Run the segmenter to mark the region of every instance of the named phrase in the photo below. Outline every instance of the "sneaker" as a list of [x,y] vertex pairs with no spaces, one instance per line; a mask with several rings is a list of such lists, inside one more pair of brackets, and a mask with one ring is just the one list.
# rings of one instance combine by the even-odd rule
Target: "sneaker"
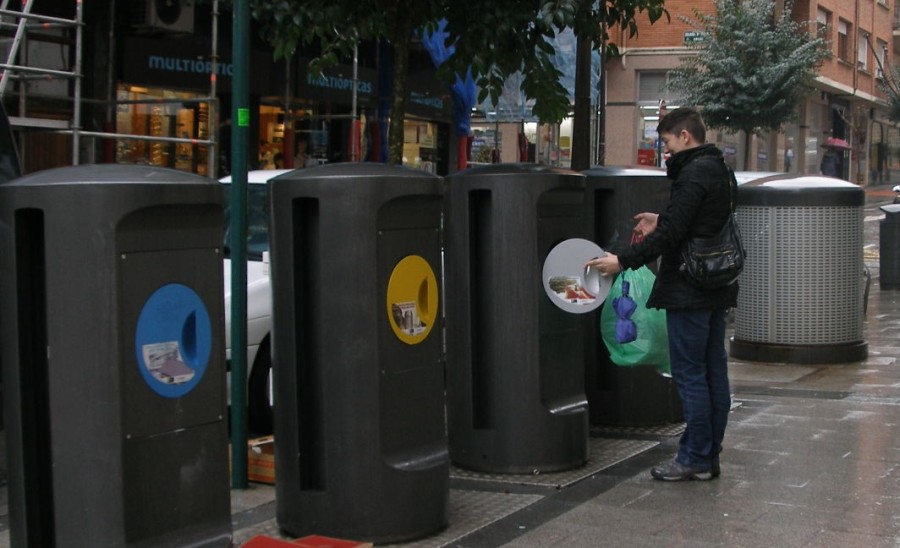
[[674,459],[673,459],[651,469],[651,474],[653,478],[664,481],[674,481],[697,480],[703,481],[712,479],[714,477],[711,471],[704,471],[680,464]]

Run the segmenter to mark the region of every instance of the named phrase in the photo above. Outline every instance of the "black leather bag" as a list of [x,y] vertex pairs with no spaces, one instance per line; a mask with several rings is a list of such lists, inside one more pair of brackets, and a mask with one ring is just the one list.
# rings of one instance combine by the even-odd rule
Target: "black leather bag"
[[[680,272],[691,285],[699,289],[717,289],[734,283],[743,269],[746,255],[740,232],[732,211],[717,235],[709,238],[688,237],[680,250]],[[736,182],[732,173],[732,191],[736,191]]]
[[717,236],[710,238],[704,238],[692,237],[687,239],[681,250],[681,261],[680,270],[682,274],[691,285],[700,289],[714,289],[726,286],[735,282],[743,269],[746,255],[739,230],[732,212]]

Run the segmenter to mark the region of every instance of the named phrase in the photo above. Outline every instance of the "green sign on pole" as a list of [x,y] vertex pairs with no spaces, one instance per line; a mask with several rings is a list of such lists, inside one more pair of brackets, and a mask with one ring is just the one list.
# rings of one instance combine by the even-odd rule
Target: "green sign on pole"
[[249,127],[250,123],[250,113],[248,108],[237,108],[238,122],[238,127]]

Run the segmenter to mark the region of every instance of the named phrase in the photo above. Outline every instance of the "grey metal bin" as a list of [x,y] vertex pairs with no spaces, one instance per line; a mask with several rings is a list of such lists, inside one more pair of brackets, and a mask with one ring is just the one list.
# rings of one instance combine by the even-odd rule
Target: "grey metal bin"
[[867,357],[867,344],[863,338],[863,225],[865,194],[863,189],[850,182],[823,176],[786,176],[753,182],[738,186],[736,219],[741,230],[747,254],[746,266],[739,279],[740,289],[729,353],[736,358],[756,361],[800,363],[842,363],[863,360]]
[[879,229],[879,285],[881,289],[900,289],[900,204],[888,204],[880,207],[885,214],[885,218],[880,222]]
[[335,164],[290,172],[270,182],[271,240],[275,401],[274,410],[277,521],[281,528],[297,536],[312,533],[380,542],[392,542],[426,535],[446,526],[449,491],[449,466],[445,426],[444,385],[438,296],[440,284],[440,225],[443,202],[442,179],[424,172],[378,164]]
[[[600,336],[599,312],[589,327],[585,351],[586,391],[590,407],[590,419],[593,424],[624,426],[647,426],[682,421],[682,407],[674,381],[669,377],[663,376],[652,366],[619,367],[611,361],[609,352]],[[662,212],[669,202],[671,183],[662,168],[598,166],[583,172],[586,177],[585,224],[585,237],[597,243],[605,250],[618,253],[630,245],[635,215],[642,212]]]
[[556,243],[580,236],[585,177],[575,172],[530,164],[498,164],[471,169],[447,177],[448,207],[446,234],[447,354],[447,390],[450,457],[455,464],[474,470],[503,473],[526,473],[562,470],[583,465],[587,460],[588,413],[584,390],[584,328],[595,315],[575,316],[558,309],[543,291],[542,263]]
[[4,252],[0,256],[2,351],[8,445],[10,532],[12,546],[96,546],[153,545],[230,546],[231,531],[222,298],[222,189],[215,181],[173,170],[141,166],[91,165],[38,172],[0,185],[0,235]]

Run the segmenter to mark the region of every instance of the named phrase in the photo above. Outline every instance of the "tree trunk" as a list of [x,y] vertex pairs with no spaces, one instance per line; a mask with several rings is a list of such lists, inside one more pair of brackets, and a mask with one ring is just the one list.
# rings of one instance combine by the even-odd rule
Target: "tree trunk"
[[395,165],[402,165],[404,138],[404,126],[407,91],[407,79],[410,43],[412,32],[412,20],[401,11],[397,13],[398,18],[395,23],[391,38],[393,53],[393,95],[388,138],[388,164]]
[[571,167],[574,171],[583,171],[590,168],[591,158],[591,105],[590,101],[591,93],[590,85],[591,79],[591,40],[587,38],[577,37],[575,76],[575,91]]
[[750,158],[751,153],[750,148],[752,137],[752,130],[744,130],[745,136],[744,159],[743,171],[753,171],[750,167]]

